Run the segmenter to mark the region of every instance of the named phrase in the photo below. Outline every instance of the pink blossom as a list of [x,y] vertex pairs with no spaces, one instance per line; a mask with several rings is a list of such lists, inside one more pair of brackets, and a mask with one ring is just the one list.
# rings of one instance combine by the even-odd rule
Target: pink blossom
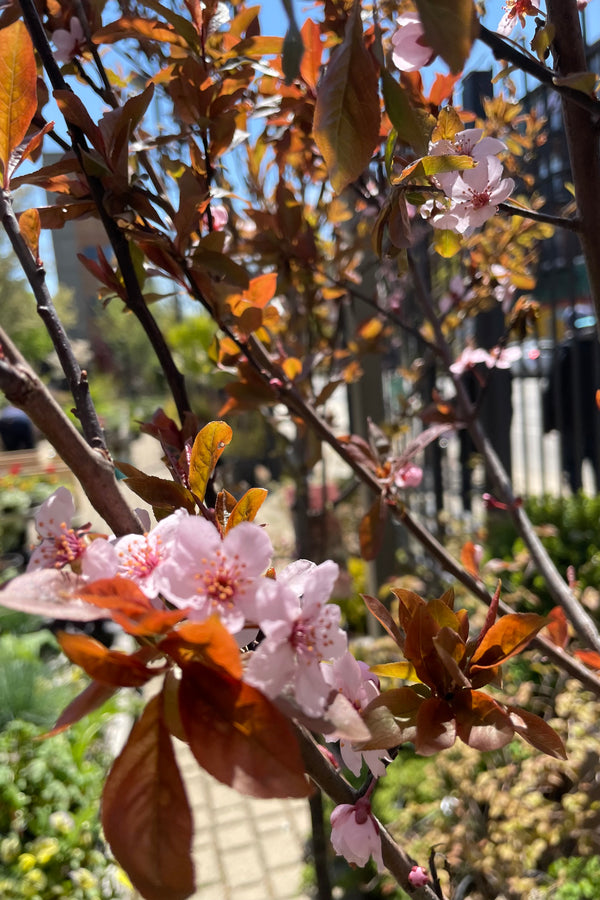
[[494,155],[483,158],[473,169],[463,171],[454,179],[449,194],[452,202],[449,210],[432,218],[432,224],[438,228],[449,229],[468,235],[475,228],[480,226],[497,212],[498,204],[506,200],[514,188],[514,182],[512,178],[502,179],[503,165]]
[[451,372],[456,375],[461,375],[466,371],[473,368],[477,364],[485,364],[489,369],[493,364],[492,358],[488,352],[482,348],[475,348],[471,346],[466,346],[456,359],[449,367]]
[[518,19],[523,28],[525,25],[525,17],[539,14],[539,0],[508,0],[503,8],[505,12],[500,21],[497,30],[499,34],[506,36],[510,34],[515,26]]
[[423,476],[423,470],[421,467],[411,463],[409,463],[393,470],[393,481],[396,486],[400,488],[405,488],[418,487],[421,483]]
[[408,876],[409,883],[415,886],[425,886],[429,881],[429,877],[427,871],[424,867],[415,865],[412,868]]
[[80,20],[75,16],[71,18],[68,31],[64,29],[58,29],[53,32],[52,39],[55,45],[56,49],[54,56],[57,62],[64,63],[71,62],[74,57],[80,55],[85,46],[86,40]]
[[379,872],[384,870],[379,825],[372,814],[369,800],[363,797],[358,800],[355,805],[346,804],[338,805],[333,811],[330,818],[332,828],[331,835],[331,843],[337,855],[344,856],[349,863],[362,867],[368,862],[369,856],[373,858]]
[[169,559],[176,556],[178,549],[173,541],[181,520],[190,518],[187,512],[180,510],[160,521],[154,529],[143,535],[133,534],[127,535],[115,541],[97,540],[92,542],[86,552],[82,562],[82,573],[91,580],[112,577],[116,575],[133,580],[150,599],[155,599],[166,585],[162,574],[163,564]]
[[[358,711],[367,706],[369,702],[379,695],[379,683],[377,678],[369,669],[366,663],[358,660],[348,651],[331,664],[321,663],[321,669],[324,678],[331,688],[340,692],[349,700]],[[385,750],[358,751],[352,748],[352,744],[334,733],[326,737],[327,741],[331,742],[339,739],[340,752],[345,765],[354,775],[359,776],[364,760],[372,774],[378,777],[386,774],[386,767],[382,761],[387,755]]]
[[70,526],[75,513],[75,505],[72,495],[66,487],[59,487],[40,507],[35,517],[35,526],[41,541],[32,553],[27,567],[28,571],[41,568],[62,568],[67,565],[74,565],[83,555],[89,542],[89,525],[75,529]]
[[233,635],[242,629],[264,572],[268,565],[272,554],[272,545],[264,529],[252,522],[243,522],[235,526],[222,538],[214,525],[196,516],[181,516],[168,540],[177,548],[161,565],[160,572],[161,593],[178,608],[190,608],[189,619],[201,622],[216,613]]
[[[506,144],[497,138],[489,137],[483,137],[483,129],[468,129],[456,133],[453,140],[444,139],[429,144],[429,154],[433,156],[445,156],[449,155],[468,156],[474,159],[478,163],[490,156],[494,156],[506,149]],[[435,180],[448,196],[451,196],[452,186],[459,175],[459,171],[440,173],[435,176]]]
[[246,680],[273,699],[287,689],[292,690],[297,704],[309,715],[320,715],[324,710],[331,690],[323,675],[319,664],[324,660],[339,658],[347,649],[347,637],[339,626],[340,610],[337,605],[327,604],[338,575],[338,566],[330,560],[318,566],[297,574],[300,579],[301,597],[293,587],[293,578],[286,583],[265,579],[256,592],[254,607],[256,618],[265,637],[253,654],[246,671]]
[[392,59],[394,64],[400,71],[409,72],[416,71],[432,62],[436,54],[424,41],[424,30],[417,12],[405,12],[397,18],[397,27],[391,39],[393,48]]
[[211,210],[213,230],[218,231],[222,230],[228,224],[228,212],[225,206],[218,204],[211,204]]

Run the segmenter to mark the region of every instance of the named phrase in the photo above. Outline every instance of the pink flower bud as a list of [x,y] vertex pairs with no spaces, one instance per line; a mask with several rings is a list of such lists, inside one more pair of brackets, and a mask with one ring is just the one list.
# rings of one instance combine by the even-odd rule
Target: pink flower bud
[[421,866],[413,866],[408,876],[409,883],[414,886],[425,886],[429,881],[429,877],[425,868]]
[[331,842],[336,854],[344,856],[349,863],[362,867],[366,865],[369,857],[373,858],[379,872],[384,870],[379,826],[372,814],[369,800],[363,797],[358,800],[355,805],[345,804],[337,806],[333,811],[330,819],[332,827]]

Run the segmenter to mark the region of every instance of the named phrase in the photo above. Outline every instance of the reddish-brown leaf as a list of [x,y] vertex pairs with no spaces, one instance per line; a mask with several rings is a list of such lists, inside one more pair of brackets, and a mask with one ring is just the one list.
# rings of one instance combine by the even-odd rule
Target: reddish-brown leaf
[[404,647],[404,638],[397,625],[390,613],[382,603],[376,598],[362,593],[361,596],[371,613],[380,623],[401,649]]
[[574,655],[590,668],[600,670],[600,654],[595,651],[587,650],[575,650]]
[[126,478],[123,483],[136,494],[156,508],[171,511],[181,508],[193,513],[196,507],[195,501],[189,490],[179,483],[154,476],[143,475]]
[[58,718],[54,728],[43,737],[50,737],[63,731],[82,718],[101,706],[112,697],[118,688],[96,682],[92,682],[65,708]]
[[381,494],[376,497],[372,505],[361,521],[359,527],[359,537],[361,556],[366,560],[372,560],[376,558],[379,552],[383,538],[388,512],[388,508]]
[[399,601],[398,608],[398,616],[400,627],[406,632],[414,615],[417,608],[426,605],[426,601],[415,592],[399,588],[392,588],[392,592]]
[[136,723],[124,748],[112,767],[105,785],[102,801],[102,823],[104,831],[115,857],[145,900],[185,900],[195,889],[191,850],[193,822],[182,779],[178,769],[169,733],[163,721],[161,708],[162,698],[160,694],[149,702],[140,720]]
[[567,753],[561,738],[545,721],[538,716],[523,709],[511,706],[506,706],[510,719],[516,733],[538,750],[558,759],[567,759]]
[[489,628],[481,642],[476,649],[471,660],[471,670],[495,666],[502,663],[525,648],[530,641],[547,622],[546,618],[536,614],[526,613],[513,613],[504,616]]
[[456,725],[452,708],[448,702],[439,698],[432,697],[423,701],[418,712],[416,722],[416,733],[414,741],[416,753],[427,757],[450,747],[454,744],[456,736]]
[[482,692],[465,690],[459,691],[452,702],[452,706],[456,715],[457,733],[462,741],[477,750],[494,750],[503,747],[513,738],[514,728],[509,715],[490,697]]
[[7,27],[0,30],[0,161],[3,177],[3,186],[6,190],[9,186],[9,161],[12,153],[21,142],[25,135],[37,108],[37,71],[32,42],[26,27],[22,21],[18,21]]
[[193,661],[198,661],[224,669],[236,678],[241,678],[242,670],[240,651],[236,641],[217,616],[213,616],[201,623],[189,622],[184,624],[163,639],[158,646],[161,651],[169,655],[182,667]]
[[417,720],[419,710],[424,701],[423,697],[410,687],[406,686],[385,691],[368,704],[362,712],[362,716],[371,734],[371,738],[356,745],[363,749],[390,749],[407,741],[414,741],[416,736]]
[[569,633],[568,622],[564,611],[561,606],[555,606],[550,611],[548,615],[547,631],[550,638],[553,643],[560,648],[565,649],[569,640]]
[[116,687],[141,687],[158,673],[156,669],[149,669],[134,655],[129,655],[123,652],[109,650],[102,644],[88,635],[59,632],[57,638],[62,650],[72,663],[81,667],[92,679],[105,685]]
[[472,45],[477,33],[477,20],[473,0],[415,0],[419,16],[425,31],[424,42],[443,58],[454,75],[462,70],[471,50]]
[[360,176],[369,163],[379,140],[380,108],[377,74],[371,57],[365,46],[361,21],[359,13],[360,6],[355,4],[348,20],[344,41],[332,54],[324,76],[318,87],[313,126],[314,139],[325,161],[334,190],[339,193],[351,182]]
[[55,99],[67,122],[79,128],[86,136],[94,149],[104,156],[105,152],[104,141],[99,127],[94,123],[87,110],[85,105],[81,99],[70,90],[56,90],[54,94]]
[[39,260],[39,241],[41,225],[39,212],[34,207],[21,213],[18,218],[19,229],[35,259]]
[[214,421],[209,423],[197,434],[191,451],[189,475],[190,490],[203,502],[207,484],[224,449],[230,443],[233,433],[231,428],[227,423],[220,421]]
[[199,764],[220,781],[247,795],[266,798],[277,797],[306,797],[310,791],[297,741],[287,718],[259,690],[223,671],[195,662],[183,667],[180,689],[180,711],[183,724],[191,749]]
[[161,634],[169,630],[186,616],[186,610],[161,610],[154,607],[148,598],[135,583],[119,576],[109,579],[101,579],[83,585],[78,593],[81,599],[88,603],[103,607],[105,616],[109,616],[129,633],[137,636]]
[[466,541],[461,549],[460,560],[463,566],[467,572],[476,578],[479,578],[479,569],[477,548],[472,541]]
[[300,66],[300,73],[307,86],[315,92],[319,78],[322,53],[321,33],[319,25],[311,19],[307,18],[304,23],[301,30],[301,34],[304,50]]

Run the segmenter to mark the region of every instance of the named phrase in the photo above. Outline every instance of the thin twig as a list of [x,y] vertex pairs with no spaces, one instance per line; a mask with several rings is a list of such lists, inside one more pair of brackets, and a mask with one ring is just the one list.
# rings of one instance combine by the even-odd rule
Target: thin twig
[[432,327],[447,370],[451,374],[459,405],[459,416],[466,424],[477,450],[481,453],[488,473],[494,484],[499,497],[507,506],[519,533],[528,549],[535,565],[546,581],[550,594],[562,607],[586,646],[600,652],[600,635],[592,619],[583,608],[559,574],[549,555],[535,531],[521,504],[517,503],[510,481],[501,463],[474,414],[473,406],[462,379],[451,371],[452,357],[449,347],[436,315],[435,310],[414,260],[409,253],[409,265],[417,297],[425,315]]
[[[582,92],[564,85],[556,84],[555,79],[558,74],[533,58],[506,41],[499,35],[480,24],[479,39],[489,47],[497,60],[504,60],[517,67],[522,71],[532,76],[553,90],[560,94],[563,99],[593,114],[596,122],[600,119],[600,101]],[[558,0],[562,4],[567,5],[564,0]],[[567,40],[571,40],[569,31]],[[578,71],[583,71],[584,67]]]
[[574,232],[579,232],[581,229],[581,220],[577,217],[569,217],[552,215],[539,211],[525,208],[514,205],[510,203],[502,202],[498,206],[499,211],[510,215],[514,215],[548,224]]
[[[147,305],[141,290],[132,260],[128,241],[104,206],[104,188],[100,179],[86,173],[82,160],[82,153],[88,150],[86,138],[80,128],[73,123],[68,122],[74,150],[87,180],[91,193],[119,266],[127,294],[127,305],[139,320],[154,350],[165,376],[182,422],[186,412],[191,410],[183,375],[179,372],[163,334]],[[71,91],[54,58],[33,0],[20,0],[24,19],[54,89]]]
[[0,216],[3,226],[35,296],[37,310],[50,336],[71,391],[75,404],[75,410],[87,442],[96,449],[107,452],[103,431],[90,395],[87,378],[76,359],[70,343],[54,307],[47,285],[45,270],[34,258],[20,231],[12,205],[11,194],[3,189],[0,195]]

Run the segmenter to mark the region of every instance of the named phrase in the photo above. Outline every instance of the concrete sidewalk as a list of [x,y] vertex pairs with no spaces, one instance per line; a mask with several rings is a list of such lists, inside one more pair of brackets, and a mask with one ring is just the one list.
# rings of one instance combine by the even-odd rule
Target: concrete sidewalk
[[195,832],[193,848],[197,888],[191,900],[310,900],[310,895],[301,891],[304,845],[310,833],[310,820],[308,800],[262,800],[246,797],[217,782],[199,767],[185,744],[178,744],[177,753],[194,816]]

